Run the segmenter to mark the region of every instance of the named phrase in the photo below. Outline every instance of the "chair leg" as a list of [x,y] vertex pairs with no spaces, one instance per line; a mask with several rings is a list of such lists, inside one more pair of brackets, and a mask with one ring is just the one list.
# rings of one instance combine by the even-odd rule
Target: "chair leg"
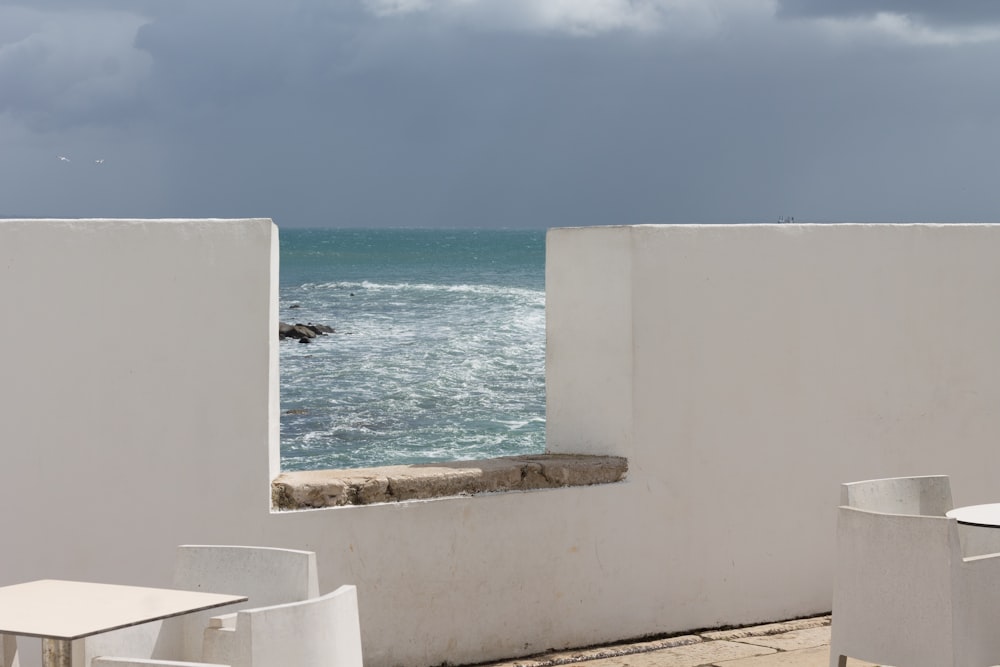
[[17,648],[16,637],[13,635],[8,635],[0,634],[0,667],[18,667],[19,663],[17,653]]
[[830,661],[830,667],[847,667],[847,656],[842,654],[838,653],[836,649],[831,648]]

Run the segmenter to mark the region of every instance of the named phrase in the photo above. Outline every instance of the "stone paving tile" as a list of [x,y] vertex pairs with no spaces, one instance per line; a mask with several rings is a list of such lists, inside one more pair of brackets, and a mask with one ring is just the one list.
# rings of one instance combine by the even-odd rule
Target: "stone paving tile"
[[[823,616],[731,630],[706,632],[649,641],[556,652],[492,664],[487,667],[554,667],[586,663],[582,667],[829,667],[830,616]],[[866,662],[848,660],[848,667],[878,667]]]
[[732,660],[775,653],[774,649],[735,642],[721,641],[709,641],[672,648],[604,659],[599,662],[599,667],[700,667],[711,664],[715,661]]
[[543,660],[546,667],[593,660],[597,660],[677,647],[703,642],[701,637],[694,635],[684,635],[670,638],[644,642],[640,642],[623,645],[599,647],[587,649],[550,653],[543,656],[536,656],[535,660]]
[[771,635],[757,636],[752,636],[735,640],[740,642],[773,648],[782,651],[793,651],[827,645],[830,641],[830,626],[809,628]]
[[515,659],[492,663],[485,663],[482,667],[545,667],[548,665],[553,664],[543,660],[530,657],[526,658]]
[[547,653],[542,655],[538,655],[491,664],[489,667],[550,667],[622,656],[699,643],[703,641],[701,637],[694,635],[683,635],[663,639],[625,644]]
[[826,626],[830,625],[830,615],[794,620],[736,629],[706,632],[700,634],[707,639],[736,640],[749,637],[778,634],[793,631]]
[[[731,660],[722,660],[710,663],[710,667],[829,667],[829,646],[820,646],[812,648],[786,652],[782,652],[761,656]],[[878,667],[870,663],[856,660],[848,659],[847,663],[848,667]]]
[[538,655],[491,664],[489,667],[551,667],[588,661],[592,661],[681,646],[703,642],[702,638],[695,635],[684,635],[663,639],[625,644],[547,653],[542,655]]

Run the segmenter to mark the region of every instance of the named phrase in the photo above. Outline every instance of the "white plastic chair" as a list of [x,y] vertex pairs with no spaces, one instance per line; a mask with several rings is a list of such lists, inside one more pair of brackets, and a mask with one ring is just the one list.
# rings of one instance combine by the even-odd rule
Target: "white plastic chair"
[[[172,586],[179,589],[244,595],[248,597],[248,602],[225,607],[225,612],[234,612],[240,608],[266,606],[317,598],[319,591],[315,552],[263,547],[216,545],[182,545],[177,548]],[[95,656],[117,656],[145,659],[149,658],[195,662],[202,659],[203,633],[209,619],[224,610],[214,609],[132,627],[79,640],[74,647],[74,664],[89,665]]]
[[1000,553],[963,559],[956,521],[942,515],[951,508],[951,494],[947,476],[874,480],[842,485],[837,528],[837,571],[834,585],[830,667],[845,667],[847,656],[876,663],[909,667],[984,667],[1000,663]]
[[949,477],[945,475],[889,478],[846,483],[841,486],[841,505],[864,510],[886,513],[932,516],[943,516],[953,508],[953,504]]
[[106,657],[96,657],[91,667],[205,667],[210,664],[234,667],[362,667],[361,639],[355,585],[345,585],[324,596],[303,601],[240,611],[236,614],[213,618],[205,632],[204,663]]
[[18,667],[19,663],[17,651],[17,647],[16,636],[10,635],[0,634],[0,667]]

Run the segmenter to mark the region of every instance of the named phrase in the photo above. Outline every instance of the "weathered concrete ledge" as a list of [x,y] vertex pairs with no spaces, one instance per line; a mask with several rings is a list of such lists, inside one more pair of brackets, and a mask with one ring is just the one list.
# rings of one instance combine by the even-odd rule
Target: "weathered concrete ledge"
[[606,456],[546,454],[432,464],[403,465],[361,469],[295,471],[283,473],[272,482],[272,502],[275,509],[292,510],[392,502],[507,491],[516,491],[612,483],[624,479],[628,469],[627,458]]

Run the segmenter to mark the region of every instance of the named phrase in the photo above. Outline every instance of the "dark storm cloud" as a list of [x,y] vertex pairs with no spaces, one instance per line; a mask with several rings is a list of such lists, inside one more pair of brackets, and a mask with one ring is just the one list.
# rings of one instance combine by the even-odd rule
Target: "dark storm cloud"
[[912,18],[919,18],[930,24],[950,25],[1000,24],[1000,3],[995,0],[790,0],[779,0],[778,15],[785,17],[853,17],[862,16],[869,17],[881,12],[885,12],[906,15]]
[[[372,21],[355,26],[350,42],[328,52],[324,67],[312,66],[297,84],[283,87],[280,77],[262,76],[260,90],[280,91],[234,111],[221,94],[215,121],[185,127],[203,162],[171,170],[180,190],[196,194],[186,215],[223,202],[269,213],[291,224],[391,225],[545,225],[654,222],[710,222],[773,219],[780,215],[897,219],[919,214],[935,217],[964,215],[939,203],[940,186],[954,173],[967,185],[997,162],[976,141],[994,130],[997,99],[990,70],[975,66],[982,54],[945,54],[902,48],[874,57],[863,45],[852,53],[810,45],[811,34],[771,40],[765,35],[732,36],[724,50],[715,42],[682,45],[610,35],[586,38],[439,30],[432,26]],[[176,97],[194,105],[214,92],[194,87]],[[208,163],[220,174],[233,174],[206,180],[199,175]],[[247,171],[256,172],[264,187],[246,188]],[[955,119],[956,99],[977,99]],[[151,50],[158,62],[167,54]]]
[[[0,200],[19,213],[52,215],[271,216],[283,225],[547,226],[608,223],[753,221],[794,214],[797,219],[962,219],[995,217],[1000,195],[987,176],[1000,168],[1000,92],[993,65],[1000,56],[996,42],[935,48],[914,40],[885,38],[877,21],[831,27],[819,21],[778,21],[756,1],[720,0],[710,12],[699,3],[554,2],[543,12],[544,0],[462,3],[213,0],[127,5],[110,0],[68,4],[49,1],[26,8],[0,4],[0,29],[0,127],[10,161],[0,160]],[[56,160],[57,153],[76,158],[70,165]]]
[[352,39],[360,13],[319,3],[303,2],[261,3],[213,2],[188,5],[185,11],[175,11],[143,26],[136,37],[136,46],[150,54],[155,64],[153,73],[154,93],[179,95],[179,102],[222,101],[308,87],[325,78],[339,66],[344,46]]
[[41,11],[34,8],[0,6],[0,113],[7,113],[40,130],[94,123],[113,124],[132,114],[138,89],[147,74],[149,57],[133,47],[135,32],[147,19],[134,14],[114,11],[68,12]]
[[169,3],[162,3],[157,0],[4,0],[0,3],[0,7],[18,7],[41,11],[65,10],[80,11],[108,10],[143,13],[149,15],[155,9]]

